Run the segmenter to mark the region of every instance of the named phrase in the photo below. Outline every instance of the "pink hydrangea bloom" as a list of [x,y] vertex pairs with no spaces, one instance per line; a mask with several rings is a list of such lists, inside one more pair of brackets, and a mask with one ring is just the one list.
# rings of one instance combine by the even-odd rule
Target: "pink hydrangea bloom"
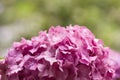
[[[101,40],[95,38],[95,36],[85,27],[76,25],[74,26],[69,26],[65,28],[60,26],[52,27],[48,31],[41,31],[38,36],[34,37],[33,36],[31,40],[27,40],[23,38],[20,42],[15,42],[11,48],[10,49],[4,61],[6,62],[3,64],[7,66],[4,71],[4,75],[6,75],[6,80],[113,80],[114,68],[109,64],[108,60],[109,54],[109,49],[105,47],[104,46]],[[2,74],[1,75],[2,80],[4,78]]]
[[114,68],[115,72],[113,76],[113,80],[120,80],[120,53],[117,52],[112,50],[109,50],[110,53],[109,54],[107,61],[108,64],[109,62],[109,66],[110,65]]

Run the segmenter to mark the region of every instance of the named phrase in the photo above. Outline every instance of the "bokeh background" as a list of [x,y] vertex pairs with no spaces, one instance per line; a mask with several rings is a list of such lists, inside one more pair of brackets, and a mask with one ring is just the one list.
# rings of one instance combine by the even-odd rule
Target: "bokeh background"
[[62,26],[66,26],[70,24],[75,25],[75,24],[87,26],[95,35],[96,37],[102,39],[104,42],[106,47],[107,46],[108,46],[117,51],[120,51],[120,0],[0,0],[0,55],[2,56],[6,55],[8,49],[9,49],[13,42],[18,41],[20,41],[21,37],[26,37],[24,38],[29,39],[33,36],[37,35],[40,30],[44,30],[49,28],[51,26],[61,25]]

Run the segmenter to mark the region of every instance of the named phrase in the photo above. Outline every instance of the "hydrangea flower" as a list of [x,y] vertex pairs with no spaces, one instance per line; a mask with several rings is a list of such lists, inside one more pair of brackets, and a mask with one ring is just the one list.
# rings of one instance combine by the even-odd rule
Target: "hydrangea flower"
[[109,64],[110,65],[114,68],[115,72],[113,76],[113,80],[120,80],[120,53],[117,52],[110,49],[109,52],[110,52],[107,60],[107,64],[108,62]]
[[31,38],[31,40],[27,40],[23,38],[20,42],[15,42],[11,48],[9,49],[8,54],[5,58],[0,65],[1,66],[7,66],[3,68],[5,69],[1,69],[1,80],[111,80],[113,79],[113,75],[115,71],[113,67],[109,63],[108,61],[109,57],[109,50],[106,46],[105,48],[103,42],[100,40],[95,38],[95,37],[90,30],[83,26],[77,26],[79,25],[71,26],[72,25],[65,27],[60,26],[52,27],[47,31],[41,31],[38,36],[34,37]]

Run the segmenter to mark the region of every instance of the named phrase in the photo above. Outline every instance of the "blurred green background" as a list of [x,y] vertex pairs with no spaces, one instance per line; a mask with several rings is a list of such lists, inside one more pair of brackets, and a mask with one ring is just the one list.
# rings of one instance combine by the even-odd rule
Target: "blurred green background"
[[117,51],[120,51],[120,0],[0,0],[0,55],[3,56],[7,53],[8,48],[10,48],[10,47],[14,41],[19,41],[21,38],[22,37],[29,39],[33,36],[37,35],[40,30],[44,30],[49,28],[51,26],[61,25],[62,26],[66,26],[70,24],[75,25],[75,24],[87,26],[96,36],[98,38],[102,39],[106,45],[104,46],[109,46],[113,49]]

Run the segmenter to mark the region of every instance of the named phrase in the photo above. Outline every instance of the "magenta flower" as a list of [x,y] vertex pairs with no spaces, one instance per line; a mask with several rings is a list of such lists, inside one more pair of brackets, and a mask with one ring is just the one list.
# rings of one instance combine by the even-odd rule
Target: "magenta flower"
[[[103,44],[101,40],[95,38],[95,36],[85,27],[84,27],[76,25],[74,26],[69,26],[65,28],[60,26],[52,27],[50,28],[48,32],[47,31],[43,31],[39,33],[39,36],[34,37],[30,40],[23,39],[19,42],[15,42],[11,48],[10,49],[4,61],[4,65],[8,66],[4,68],[4,72],[2,68],[1,71],[5,73],[1,75],[1,79],[6,78],[6,80],[113,80],[114,68],[109,64],[108,60],[109,54],[109,49],[103,46]],[[5,77],[2,75],[6,75]]]
[[114,68],[115,72],[113,76],[113,80],[120,80],[120,53],[117,52],[112,50],[109,50],[110,54],[109,52],[109,58],[107,59],[108,61],[106,62],[110,64],[108,65],[110,65]]

